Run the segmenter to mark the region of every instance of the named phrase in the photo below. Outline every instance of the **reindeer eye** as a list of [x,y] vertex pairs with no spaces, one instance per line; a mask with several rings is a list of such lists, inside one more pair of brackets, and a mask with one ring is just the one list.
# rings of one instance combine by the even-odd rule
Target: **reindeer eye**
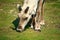
[[29,18],[27,17],[22,20],[27,20]]

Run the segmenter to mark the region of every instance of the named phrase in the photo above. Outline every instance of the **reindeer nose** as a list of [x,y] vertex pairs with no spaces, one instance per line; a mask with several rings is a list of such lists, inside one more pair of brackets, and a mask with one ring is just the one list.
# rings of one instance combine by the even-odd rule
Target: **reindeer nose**
[[17,31],[18,32],[22,32],[23,30],[22,31],[22,26],[18,26]]
[[22,26],[18,26],[18,29],[22,29]]

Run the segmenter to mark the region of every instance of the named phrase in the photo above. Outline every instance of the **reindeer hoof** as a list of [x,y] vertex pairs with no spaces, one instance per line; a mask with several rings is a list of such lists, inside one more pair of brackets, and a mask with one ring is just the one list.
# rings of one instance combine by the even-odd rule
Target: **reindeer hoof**
[[31,29],[33,29],[33,26],[31,24]]
[[41,32],[40,28],[39,30],[36,30],[40,32]]
[[40,28],[39,30],[34,30],[37,31],[41,32]]
[[41,32],[41,29],[35,29],[35,31],[37,31]]
[[45,25],[45,23],[46,22],[42,21],[41,20],[40,25]]

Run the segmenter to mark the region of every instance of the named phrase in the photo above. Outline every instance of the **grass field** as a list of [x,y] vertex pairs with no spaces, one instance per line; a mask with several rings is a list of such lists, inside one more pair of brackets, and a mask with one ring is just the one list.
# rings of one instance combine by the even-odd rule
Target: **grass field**
[[43,26],[42,27],[42,31],[41,32],[37,32],[30,28],[28,28],[23,32],[19,33],[21,32],[15,32],[17,31],[12,29],[15,28],[16,25],[13,24],[13,21],[16,20],[17,16],[18,13],[16,12],[18,12],[16,6],[17,3],[20,3],[22,6],[23,0],[0,0],[0,40],[60,40],[60,0],[55,0],[51,1],[53,0],[49,1],[51,0],[46,0],[45,5],[44,9],[45,7],[44,11],[45,9],[44,19],[45,17],[45,23],[47,23]]

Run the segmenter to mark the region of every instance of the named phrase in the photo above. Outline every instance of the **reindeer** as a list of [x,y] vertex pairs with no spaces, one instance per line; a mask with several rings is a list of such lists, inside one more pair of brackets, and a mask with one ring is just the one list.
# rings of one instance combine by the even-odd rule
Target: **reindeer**
[[[40,31],[41,29],[40,28],[43,23],[44,25],[43,14],[43,0],[24,0],[24,3],[22,7],[18,4],[17,6],[19,10],[19,12],[18,16],[20,20],[19,19],[19,24],[17,28],[17,32],[18,31],[22,32],[25,28],[25,27],[31,18],[32,18],[31,27],[32,29],[33,27],[36,31]],[[40,16],[41,13],[42,16]],[[40,20],[41,20],[41,21],[40,22]]]

